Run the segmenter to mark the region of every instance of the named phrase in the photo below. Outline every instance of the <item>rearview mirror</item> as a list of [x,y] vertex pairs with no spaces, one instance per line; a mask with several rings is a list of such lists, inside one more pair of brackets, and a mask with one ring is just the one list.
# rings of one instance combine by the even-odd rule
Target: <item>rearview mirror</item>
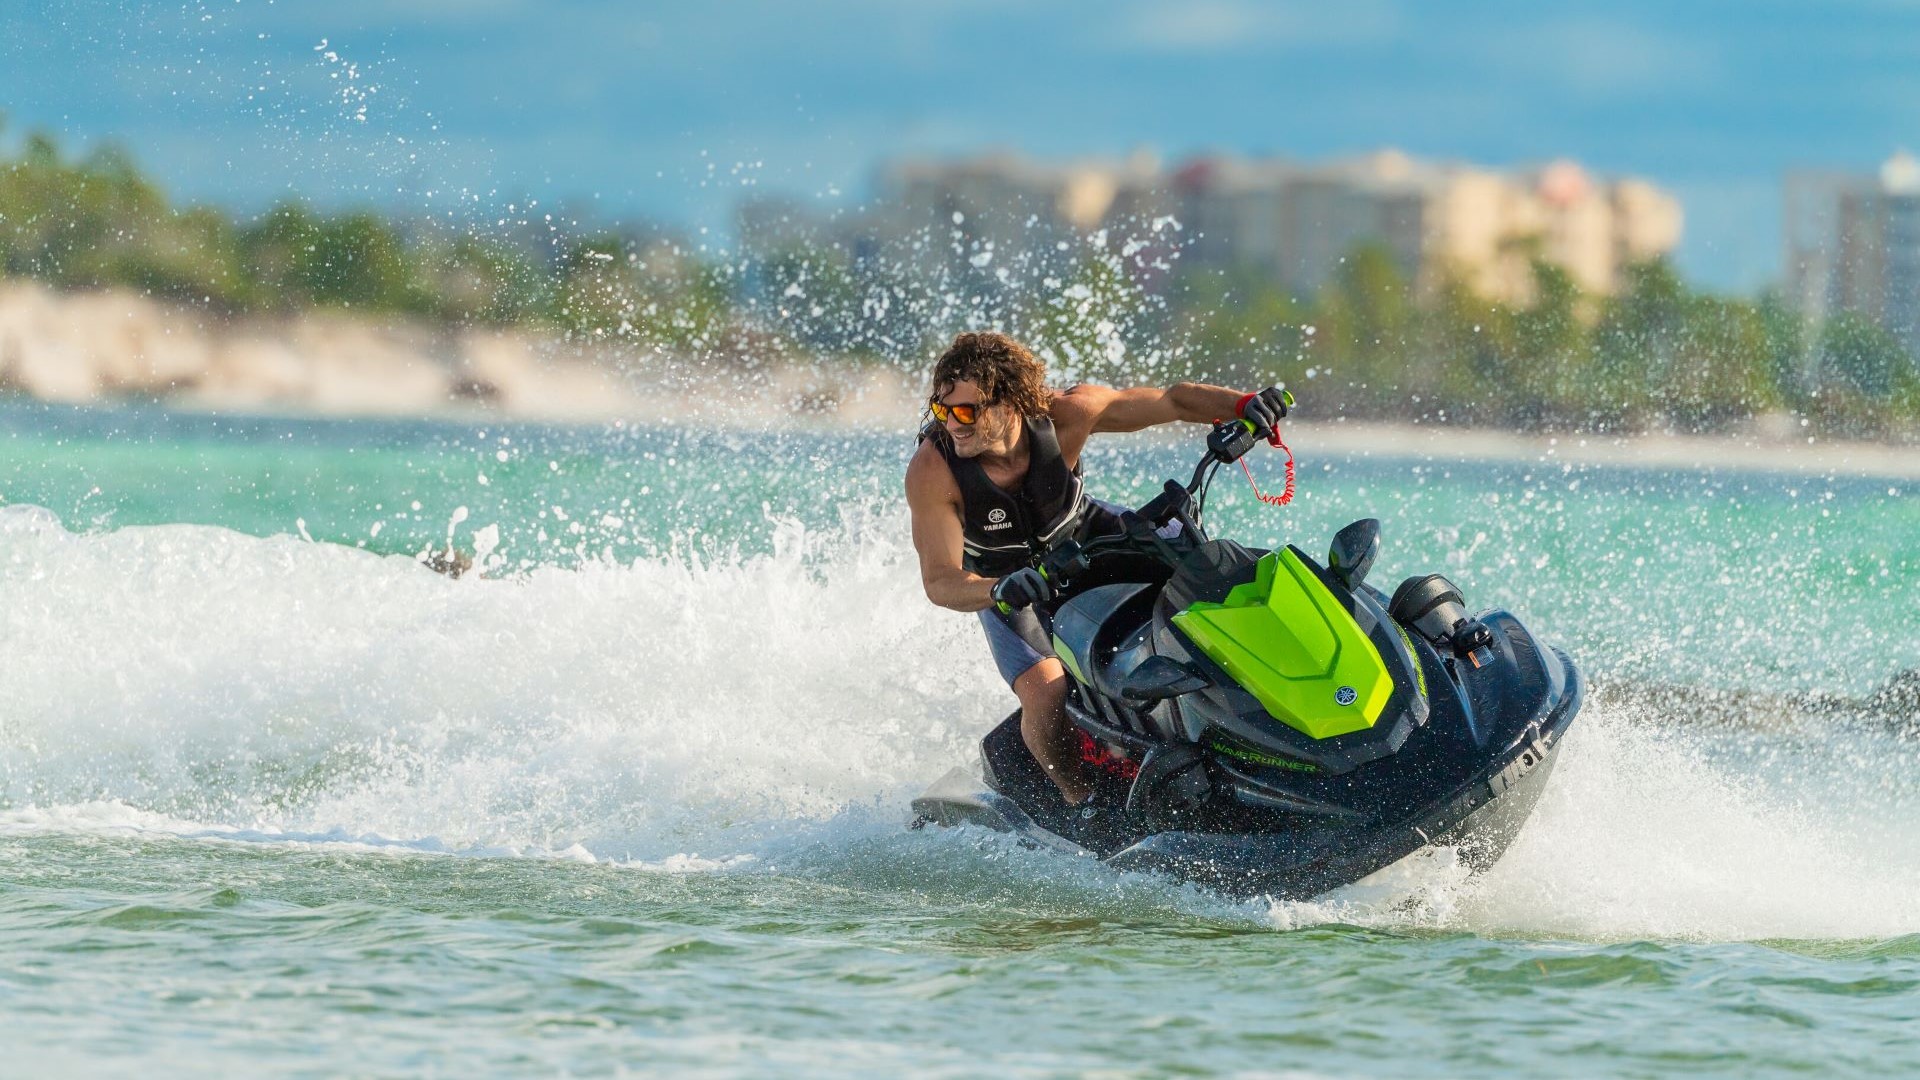
[[1328,562],[1330,573],[1350,591],[1362,583],[1378,555],[1380,524],[1377,519],[1367,518],[1355,521],[1339,531],[1332,540],[1329,551]]

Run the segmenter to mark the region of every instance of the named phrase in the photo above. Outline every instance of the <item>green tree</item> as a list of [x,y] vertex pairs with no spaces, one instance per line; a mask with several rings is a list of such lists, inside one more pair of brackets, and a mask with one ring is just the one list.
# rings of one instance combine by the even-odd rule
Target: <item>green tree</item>
[[1178,340],[1162,373],[1168,382],[1184,379],[1249,385],[1294,376],[1296,384],[1309,316],[1306,307],[1274,279],[1258,268],[1242,265],[1223,269],[1205,268],[1184,272],[1172,283],[1169,294],[1178,298],[1178,315],[1169,322],[1170,335]]
[[528,321],[544,316],[553,303],[553,283],[545,267],[537,265],[524,249],[463,234],[450,242],[437,242],[419,253],[422,285],[432,297],[434,314],[447,321],[502,325]]
[[1457,273],[1447,272],[1440,277],[1426,314],[1416,364],[1417,377],[1409,384],[1410,401],[1419,417],[1449,420],[1484,421],[1505,415],[1507,407],[1504,377],[1517,350],[1511,311],[1476,294]]
[[1352,396],[1353,403],[1365,409],[1403,401],[1402,379],[1410,350],[1415,310],[1409,284],[1387,247],[1366,243],[1348,255],[1316,300],[1313,324],[1316,330],[1310,352]]
[[1844,312],[1827,321],[1820,336],[1819,353],[1819,377],[1823,387],[1849,391],[1870,399],[1884,400],[1890,396],[1896,384],[1911,365],[1911,358],[1893,335],[1865,316],[1851,312]]
[[318,258],[320,222],[303,203],[282,202],[240,231],[238,242],[240,258],[250,277],[250,301],[256,306],[267,310],[290,311],[312,306],[317,300],[313,293],[314,265]]
[[1513,342],[1510,361],[1498,375],[1507,397],[1505,416],[1506,421],[1531,428],[1576,415],[1590,398],[1593,361],[1590,335],[1578,312],[1583,299],[1577,283],[1566,270],[1537,256],[1532,259],[1533,303],[1512,315]]
[[1671,364],[1686,326],[1690,294],[1670,265],[1661,258],[1631,265],[1625,272],[1626,287],[1603,307],[1595,332],[1596,399],[1593,415],[1603,429],[1617,427],[1635,428],[1645,425],[1659,404],[1660,384]]
[[1890,402],[1890,409],[1892,416],[1910,423],[1920,421],[1920,366],[1909,364],[1902,375],[1896,378]]
[[1778,405],[1781,401],[1766,324],[1758,309],[1742,302],[1696,296],[1686,307],[1686,320],[1661,383],[1661,400],[1672,418],[1686,428],[1711,429]]
[[733,299],[723,269],[707,264],[670,242],[658,241],[644,246],[633,239],[607,234],[574,244],[560,263],[557,313],[560,326],[585,337],[620,340],[692,354],[706,353],[721,346],[732,321]]
[[318,303],[378,311],[424,313],[431,308],[431,300],[416,280],[416,268],[404,241],[392,227],[370,212],[360,211],[322,220],[305,270],[312,295]]
[[396,228],[369,211],[355,211],[332,217],[321,217],[299,202],[283,202],[240,231],[237,242],[238,258],[250,282],[249,297],[254,306],[267,310],[290,311],[315,306],[340,307],[372,312],[428,314],[444,310],[444,301],[435,295],[422,268],[421,253],[405,241]]
[[1808,322],[1800,313],[1789,306],[1777,293],[1769,291],[1762,298],[1757,308],[1764,330],[1769,371],[1780,400],[1783,404],[1799,404],[1806,400],[1806,380],[1812,336]]
[[862,308],[863,294],[846,253],[830,246],[790,246],[764,260],[759,268],[761,311],[796,342],[818,349],[836,352],[864,351],[871,348]]

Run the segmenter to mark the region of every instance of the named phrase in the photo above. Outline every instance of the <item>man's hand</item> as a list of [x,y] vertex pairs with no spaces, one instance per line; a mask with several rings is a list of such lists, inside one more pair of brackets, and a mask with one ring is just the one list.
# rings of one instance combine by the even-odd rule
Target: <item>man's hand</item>
[[1003,612],[1023,608],[1050,599],[1054,590],[1037,569],[1028,567],[1001,578],[993,586],[992,597],[996,604]]
[[1241,400],[1236,411],[1240,417],[1254,424],[1257,434],[1270,438],[1277,433],[1277,423],[1288,414],[1286,392],[1278,387],[1269,387],[1259,392],[1248,395]]

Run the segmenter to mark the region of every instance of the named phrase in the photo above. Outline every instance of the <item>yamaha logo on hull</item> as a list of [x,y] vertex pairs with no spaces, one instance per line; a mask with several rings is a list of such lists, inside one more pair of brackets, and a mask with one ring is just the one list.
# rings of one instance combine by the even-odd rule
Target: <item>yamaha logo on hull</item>
[[1335,696],[1336,703],[1341,706],[1347,706],[1353,704],[1357,698],[1357,694],[1354,688],[1350,686],[1342,686],[1337,689]]

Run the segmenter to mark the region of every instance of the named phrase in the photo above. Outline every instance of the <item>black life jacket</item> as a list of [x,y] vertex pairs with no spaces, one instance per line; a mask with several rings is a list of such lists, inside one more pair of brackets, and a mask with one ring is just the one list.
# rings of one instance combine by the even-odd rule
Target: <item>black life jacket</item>
[[922,439],[931,439],[947,463],[959,487],[963,513],[963,568],[981,576],[1000,577],[1030,565],[1049,549],[1067,538],[1083,539],[1092,532],[1117,529],[1113,516],[1087,498],[1078,466],[1068,469],[1050,418],[1023,419],[1030,456],[1028,468],[1018,490],[1009,493],[990,480],[977,459],[958,456],[948,438],[933,424],[922,432]]

